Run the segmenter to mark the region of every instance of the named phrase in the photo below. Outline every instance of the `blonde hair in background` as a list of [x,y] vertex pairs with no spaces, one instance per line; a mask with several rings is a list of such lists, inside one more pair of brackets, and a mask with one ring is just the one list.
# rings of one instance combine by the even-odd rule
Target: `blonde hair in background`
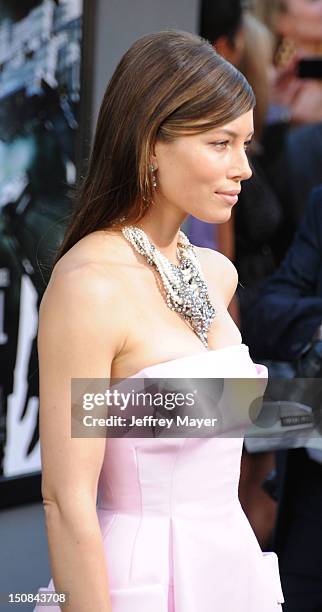
[[252,12],[258,19],[266,25],[271,32],[275,35],[276,31],[276,19],[280,13],[284,13],[287,9],[286,4],[284,0],[252,0],[251,6]]
[[278,34],[277,25],[277,20],[281,13],[285,13],[287,10],[286,4],[284,0],[252,0],[252,12],[270,31],[273,37],[273,52],[274,64],[276,59],[275,56],[281,44],[283,38]]
[[243,19],[244,29],[244,53],[239,67],[251,85],[255,94],[256,100],[256,106],[254,119],[255,129],[255,136],[257,140],[260,138],[267,112],[269,97],[269,72],[273,61],[274,43],[274,38],[268,27],[257,18],[249,12],[245,12]]

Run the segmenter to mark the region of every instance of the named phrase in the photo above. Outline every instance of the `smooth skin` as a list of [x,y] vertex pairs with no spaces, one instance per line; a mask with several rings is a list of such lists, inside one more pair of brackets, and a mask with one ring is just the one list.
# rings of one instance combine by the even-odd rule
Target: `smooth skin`
[[[120,232],[99,230],[78,241],[56,264],[40,306],[38,340],[40,383],[40,425],[42,472],[42,490],[53,579],[57,591],[69,591],[71,604],[63,609],[72,612],[112,612],[109,597],[108,572],[96,510],[97,485],[104,457],[106,438],[71,438],[70,429],[71,409],[70,400],[71,378],[125,378],[150,365],[207,350],[185,321],[167,307],[160,286],[158,275],[142,256],[136,253]],[[139,224],[153,242],[171,261],[176,262],[176,247],[179,228],[189,213],[211,223],[223,223],[229,219],[233,205],[218,194],[223,191],[240,190],[241,182],[252,175],[245,150],[253,132],[253,112],[249,111],[221,128],[198,134],[183,136],[170,143],[157,142],[151,161],[157,169],[156,174],[158,183],[153,204]],[[237,272],[231,261],[218,252],[209,249],[197,248],[200,261],[217,314],[208,335],[209,349],[215,349],[241,342],[240,332],[226,310],[237,288]]]

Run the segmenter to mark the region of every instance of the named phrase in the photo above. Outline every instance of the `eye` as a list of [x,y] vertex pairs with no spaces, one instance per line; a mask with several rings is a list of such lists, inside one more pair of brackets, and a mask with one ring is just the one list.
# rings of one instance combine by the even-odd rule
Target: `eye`
[[211,144],[215,146],[221,148],[219,149],[224,149],[229,143],[228,139],[227,141],[222,141],[212,142]]
[[244,149],[247,151],[252,142],[252,140],[250,140],[244,143]]

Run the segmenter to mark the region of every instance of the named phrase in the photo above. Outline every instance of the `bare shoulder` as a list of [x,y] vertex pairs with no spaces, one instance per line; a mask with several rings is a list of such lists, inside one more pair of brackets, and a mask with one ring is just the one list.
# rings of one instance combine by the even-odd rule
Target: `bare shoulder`
[[238,279],[238,274],[235,266],[230,259],[220,252],[213,249],[195,246],[194,248],[196,249],[199,257],[203,259],[204,263],[209,266],[213,269],[214,264],[220,273],[224,272],[230,275],[231,279]]
[[68,338],[74,347],[86,340],[88,344],[106,339],[109,344],[109,351],[112,359],[124,344],[126,332],[126,319],[123,315],[123,302],[120,282],[113,268],[108,269],[101,263],[93,261],[85,261],[66,265],[66,260],[64,265],[56,265],[53,271],[39,308],[39,327],[38,342],[54,342],[55,336],[66,344]]
[[197,247],[195,246],[196,251],[203,270],[208,282],[215,285],[218,293],[218,288],[227,307],[229,305],[236,291],[238,283],[238,273],[236,268],[229,258],[218,251],[209,248]]
[[40,313],[49,302],[55,302],[59,306],[60,301],[66,305],[70,299],[78,302],[80,306],[85,303],[94,305],[106,299],[110,301],[118,295],[119,289],[119,282],[116,275],[112,269],[107,270],[101,263],[93,261],[86,261],[84,262],[74,263],[74,265],[65,265],[59,266],[60,261],[54,268],[49,282],[40,305]]
[[47,302],[49,298],[54,299],[60,294],[60,297],[79,297],[82,301],[100,297],[110,299],[116,297],[120,290],[120,278],[111,254],[113,251],[114,243],[106,239],[102,231],[92,233],[78,241],[56,264],[52,272],[49,284],[44,295],[43,302]]

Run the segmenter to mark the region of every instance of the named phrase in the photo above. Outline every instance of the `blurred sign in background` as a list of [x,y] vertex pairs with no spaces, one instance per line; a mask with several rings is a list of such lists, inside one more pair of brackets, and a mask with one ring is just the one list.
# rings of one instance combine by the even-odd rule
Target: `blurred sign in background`
[[78,145],[83,19],[83,0],[0,0],[0,478],[6,478],[40,471],[40,454],[38,424],[38,367],[36,338],[38,319],[38,308],[50,274],[52,258],[62,238],[71,204],[67,192],[76,180],[76,163],[79,156]]

